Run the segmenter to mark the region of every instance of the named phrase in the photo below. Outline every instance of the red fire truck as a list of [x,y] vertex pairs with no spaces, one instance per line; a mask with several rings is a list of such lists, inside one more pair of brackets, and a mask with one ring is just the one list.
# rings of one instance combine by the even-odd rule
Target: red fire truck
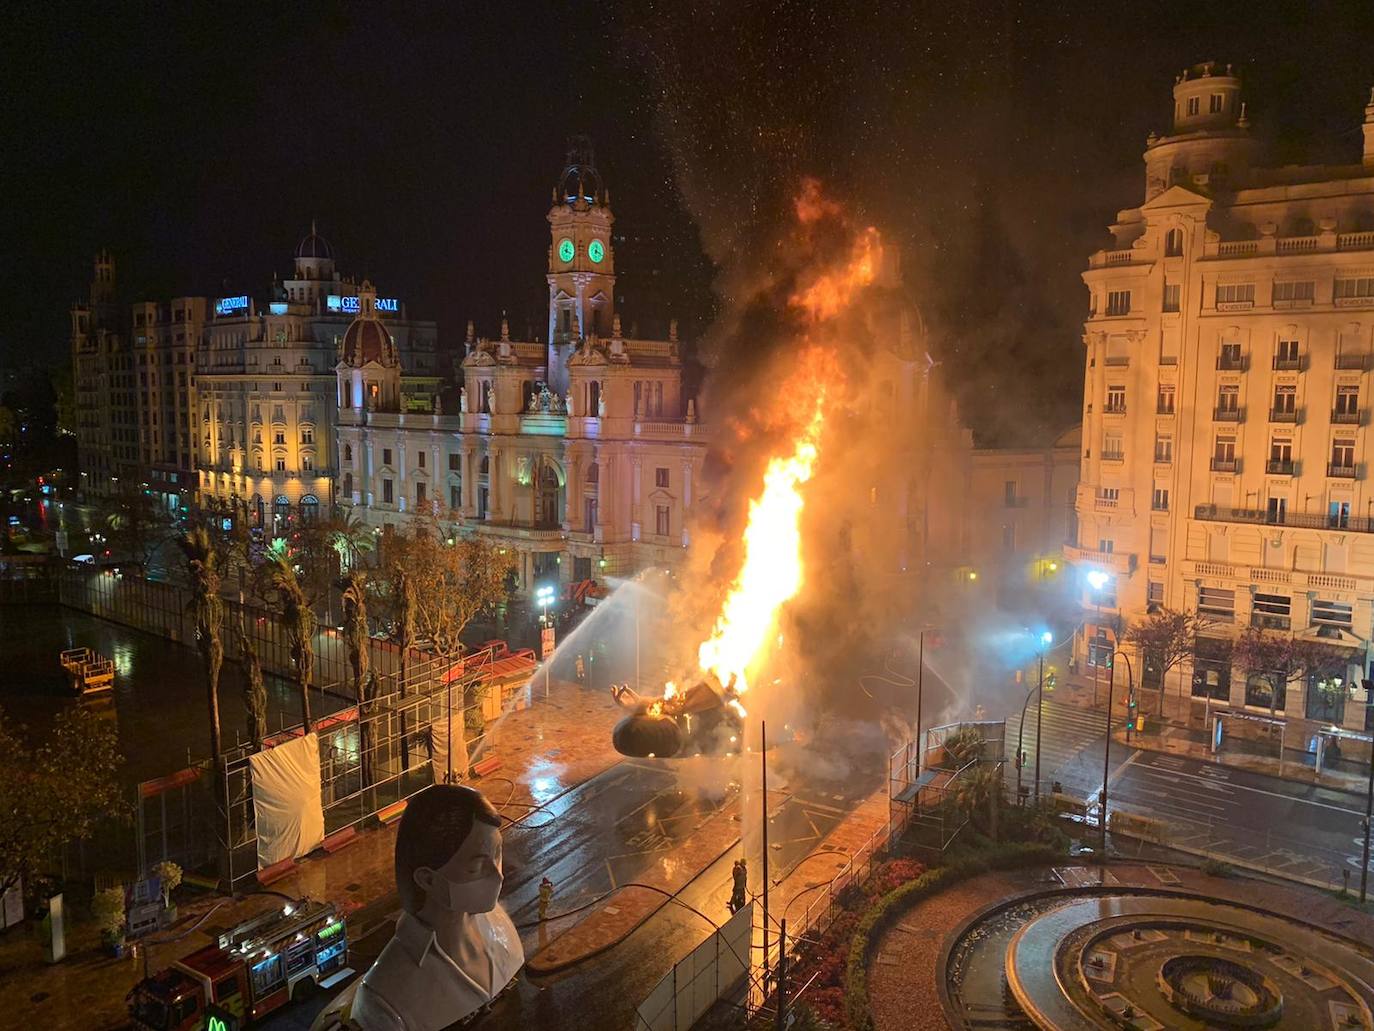
[[302,899],[251,918],[219,936],[217,943],[200,949],[136,985],[126,999],[134,1027],[147,1031],[198,1031],[210,1027],[234,1031],[320,986],[328,987],[344,970],[347,951],[346,924],[332,903]]

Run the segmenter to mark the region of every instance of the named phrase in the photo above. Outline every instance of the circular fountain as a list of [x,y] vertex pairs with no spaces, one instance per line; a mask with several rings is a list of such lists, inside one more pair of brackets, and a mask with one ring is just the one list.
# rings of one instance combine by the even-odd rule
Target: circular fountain
[[[966,1026],[965,1000],[979,1001],[982,1027],[1025,1027],[1073,1031],[1104,1028],[1143,1031],[1270,1028],[1374,1031],[1374,951],[1298,920],[1256,907],[1171,889],[1157,890],[1108,886],[1033,893],[986,909],[957,930],[945,954],[945,1005],[953,1027]],[[1004,1024],[987,1018],[986,1000],[1003,998]]]

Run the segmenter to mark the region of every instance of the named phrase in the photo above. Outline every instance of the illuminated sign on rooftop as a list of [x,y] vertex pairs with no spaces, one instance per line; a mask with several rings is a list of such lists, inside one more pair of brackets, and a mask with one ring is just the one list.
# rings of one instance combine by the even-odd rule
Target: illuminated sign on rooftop
[[[355,295],[342,296],[338,295],[327,295],[326,302],[326,309],[332,312],[357,313],[360,309],[360,298]],[[400,309],[398,298],[382,298],[378,297],[375,302],[375,307],[378,312],[398,313]]]
[[215,308],[216,315],[227,315],[234,312],[246,310],[249,306],[249,298],[246,294],[237,296],[220,298],[216,301]]

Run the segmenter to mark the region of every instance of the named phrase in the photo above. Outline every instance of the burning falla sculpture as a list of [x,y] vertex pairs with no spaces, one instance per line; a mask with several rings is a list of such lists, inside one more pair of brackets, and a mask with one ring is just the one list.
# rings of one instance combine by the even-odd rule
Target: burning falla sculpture
[[614,728],[612,738],[616,750],[627,756],[668,758],[674,756],[737,751],[745,711],[740,701],[734,676],[724,686],[714,674],[706,673],[700,681],[680,692],[673,682],[667,683],[662,698],[650,698],[640,695],[626,685],[612,686],[612,694],[618,704],[631,711]]

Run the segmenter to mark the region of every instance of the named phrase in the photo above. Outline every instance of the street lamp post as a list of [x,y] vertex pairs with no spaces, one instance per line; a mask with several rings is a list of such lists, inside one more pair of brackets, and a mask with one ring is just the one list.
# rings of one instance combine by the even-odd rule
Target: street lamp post
[[922,754],[922,741],[921,737],[922,721],[924,652],[924,637],[926,630],[924,626],[919,632],[918,639],[918,664],[916,726],[915,730],[916,752],[916,775],[918,780],[921,772]]
[[1041,791],[1040,783],[1041,779],[1041,736],[1043,709],[1044,657],[1045,648],[1053,641],[1052,634],[1047,630],[1040,635],[1039,672],[1037,690],[1037,718],[1036,741],[1037,751],[1035,769],[1035,802],[1039,804]]
[[[1361,869],[1360,898],[1361,906],[1366,902],[1371,848],[1371,824],[1374,820],[1374,742],[1371,742],[1371,751],[1367,786],[1366,807]],[[1366,699],[1366,709],[1374,705],[1374,682],[1366,678],[1363,682]],[[1370,721],[1366,719],[1366,727]]]
[[1109,655],[1109,684],[1106,714],[1106,734],[1104,744],[1104,773],[1101,791],[1101,848],[1102,858],[1106,857],[1106,840],[1108,816],[1108,782],[1110,767],[1111,722],[1114,687],[1115,656],[1120,655],[1127,661],[1129,689],[1133,692],[1133,669],[1128,655],[1113,648]]
[[546,700],[550,694],[551,662],[553,650],[548,639],[552,630],[548,615],[548,608],[554,599],[554,586],[545,584],[536,589],[535,598],[541,609],[540,625],[541,629],[541,656],[545,669]]
[[1026,707],[1031,696],[1036,692],[1037,688],[1033,686],[1026,694],[1021,712],[1021,717],[1018,727],[1018,733],[1016,757],[1017,783],[1017,800],[1019,805],[1022,797],[1023,743],[1023,739]]
[[[1102,592],[1109,580],[1108,574],[1101,570],[1093,570],[1088,572],[1086,578],[1093,592],[1097,615],[1097,621],[1094,627],[1095,635],[1100,632],[1102,605]],[[1100,668],[1099,664],[1100,656],[1096,654],[1094,646],[1090,643],[1089,647],[1092,652],[1094,676],[1094,705],[1095,707],[1100,679]]]

